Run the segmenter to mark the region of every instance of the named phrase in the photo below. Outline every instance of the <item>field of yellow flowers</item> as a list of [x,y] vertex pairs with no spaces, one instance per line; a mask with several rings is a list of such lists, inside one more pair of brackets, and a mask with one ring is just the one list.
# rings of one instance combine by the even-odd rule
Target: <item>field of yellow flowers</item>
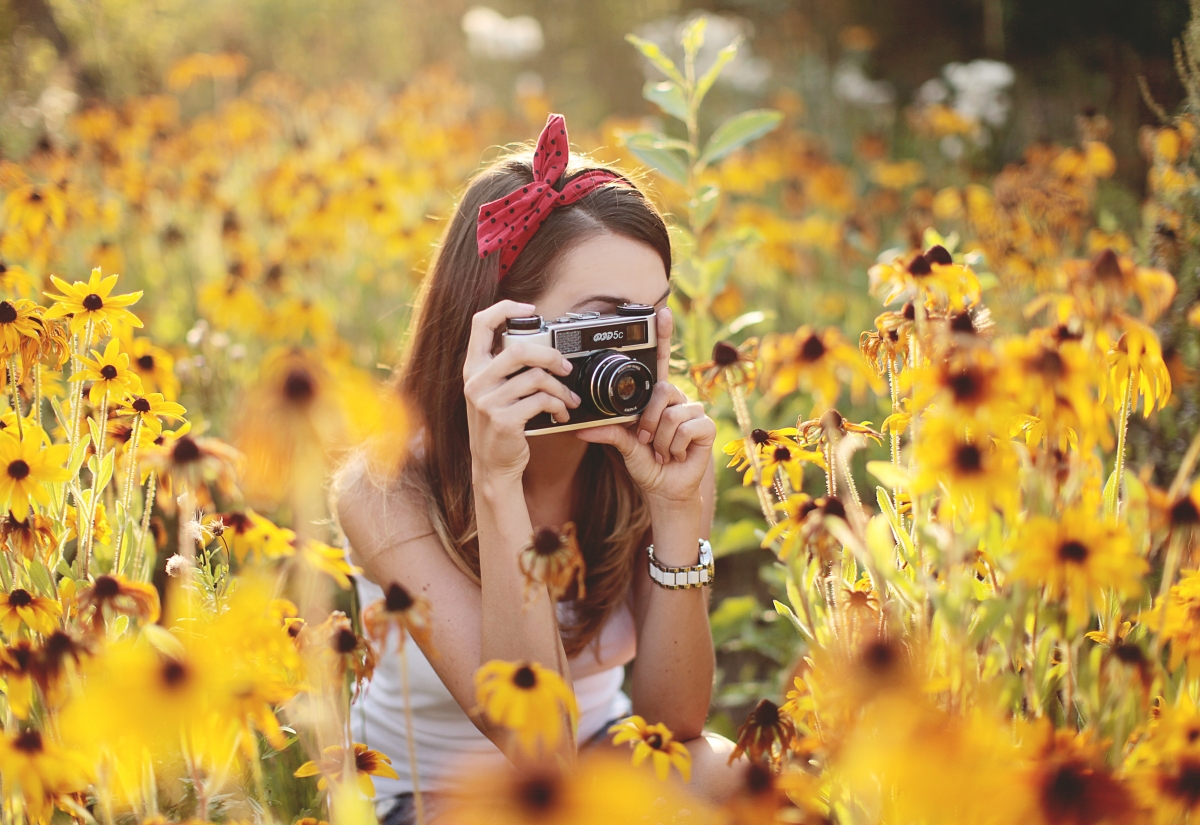
[[[1097,202],[1115,167],[1103,113],[1081,114],[1074,145],[1031,145],[1022,160],[988,177],[962,164],[896,159],[883,137],[864,132],[846,164],[804,126],[804,101],[787,94],[701,133],[703,99],[732,53],[699,77],[692,61],[704,38],[703,17],[684,32],[682,66],[647,41],[629,40],[664,76],[645,88],[661,119],[609,121],[579,143],[638,166],[673,221],[677,382],[707,400],[724,438],[715,543],[720,565],[752,570],[750,585],[714,601],[714,635],[723,652],[720,698],[746,779],[740,794],[719,810],[689,798],[673,780],[690,766],[670,731],[635,717],[619,729],[610,757],[469,778],[441,821],[769,823],[1175,823],[1200,814],[1200,418],[1194,372],[1199,366],[1200,79],[1183,66],[1192,106],[1141,135],[1150,173],[1141,226],[1120,226]],[[389,628],[423,640],[423,602],[393,585],[379,604],[354,605],[339,534],[326,507],[326,476],[348,449],[374,438],[378,455],[403,458],[406,412],[384,388],[419,281],[456,192],[493,146],[530,133],[553,102],[527,99],[528,123],[476,102],[470,87],[436,65],[394,96],[356,85],[313,91],[279,74],[248,77],[238,55],[194,55],[173,68],[165,94],[94,105],[74,115],[66,144],[43,142],[23,161],[0,160],[0,363],[5,411],[0,418],[0,672],[5,697],[0,772],[3,822],[374,822],[371,775],[392,775],[387,758],[348,737],[347,702],[367,684]],[[489,662],[477,675],[480,708],[534,752],[564,735],[547,707],[572,708],[571,691],[535,663]],[[907,111],[918,146],[974,136],[985,126],[940,103]],[[179,94],[211,83],[213,106],[184,117]]]

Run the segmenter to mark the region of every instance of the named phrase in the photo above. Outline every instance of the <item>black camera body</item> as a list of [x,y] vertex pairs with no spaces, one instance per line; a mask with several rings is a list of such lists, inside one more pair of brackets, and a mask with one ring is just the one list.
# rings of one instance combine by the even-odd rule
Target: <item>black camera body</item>
[[570,421],[564,424],[556,423],[548,413],[541,413],[528,421],[524,431],[528,435],[567,431],[608,424],[636,421],[648,403],[657,379],[657,354],[656,315],[653,307],[639,304],[620,304],[616,314],[603,315],[597,312],[573,313],[547,322],[540,316],[510,318],[501,337],[502,350],[520,341],[554,347],[574,365],[568,376],[554,376],[583,399],[580,406],[570,411]]

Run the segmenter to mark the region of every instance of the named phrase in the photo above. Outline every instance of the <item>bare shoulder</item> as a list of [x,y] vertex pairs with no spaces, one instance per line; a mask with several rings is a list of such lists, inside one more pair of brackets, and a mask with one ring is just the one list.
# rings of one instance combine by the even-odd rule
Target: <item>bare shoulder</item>
[[423,498],[412,488],[395,480],[376,477],[371,471],[364,456],[356,454],[336,474],[331,492],[338,521],[350,544],[352,556],[357,563],[369,567],[376,558],[386,551],[395,551],[403,547],[406,556],[420,555],[430,548],[440,550],[440,544],[428,516]]

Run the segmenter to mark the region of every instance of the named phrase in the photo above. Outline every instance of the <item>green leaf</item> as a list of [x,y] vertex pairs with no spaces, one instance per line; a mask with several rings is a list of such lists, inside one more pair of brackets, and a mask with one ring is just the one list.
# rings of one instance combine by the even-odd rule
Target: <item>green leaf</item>
[[720,50],[713,64],[698,81],[693,100],[694,105],[698,107],[724,68],[736,55],[743,38],[739,35],[735,40]]
[[665,54],[657,44],[631,34],[627,34],[625,40],[636,47],[639,52],[668,77],[682,87],[686,87],[686,81],[671,59]]
[[688,177],[688,165],[685,159],[672,147],[669,139],[646,133],[636,133],[623,137],[625,144],[639,160],[658,171],[665,177],[682,186],[686,185]]
[[718,647],[726,641],[740,634],[747,623],[752,622],[762,609],[755,597],[750,596],[725,597],[709,616],[714,646]]
[[773,603],[778,614],[786,617],[801,634],[806,638],[811,639],[815,638],[810,630],[805,626],[803,622],[792,609],[775,599]]
[[78,441],[70,457],[68,465],[69,477],[73,479],[77,478],[91,440],[90,434],[85,433]]
[[115,458],[115,449],[110,449],[104,457],[99,467],[99,473],[95,485],[96,495],[98,496],[103,493],[113,474]]
[[693,59],[703,46],[708,19],[702,15],[688,23],[681,36],[681,41],[686,55]]
[[700,158],[700,165],[704,166],[728,154],[755,139],[771,131],[778,126],[782,119],[782,113],[776,110],[760,109],[743,112],[722,123],[712,135]]
[[689,116],[688,103],[682,88],[676,83],[669,81],[656,82],[647,81],[643,89],[643,97],[656,105],[667,114],[686,122]]
[[889,488],[909,489],[912,481],[910,474],[906,471],[894,465],[890,461],[876,460],[867,462],[866,467],[867,471]]
[[1105,516],[1111,518],[1116,512],[1118,490],[1117,487],[1117,473],[1115,468],[1104,486],[1102,496]]
[[89,417],[87,420],[88,428],[93,443],[98,445],[101,444],[101,438],[99,426],[96,418]]
[[750,550],[759,549],[762,538],[762,531],[759,520],[751,518],[746,518],[728,525],[713,540],[714,556],[718,558]]
[[35,557],[27,562],[27,567],[31,581],[38,592],[42,595],[53,597],[55,596],[55,591],[51,581],[50,573],[43,562]]
[[697,233],[701,232],[709,225],[716,213],[720,200],[721,193],[719,187],[714,185],[706,185],[701,187],[696,196],[689,201],[689,210],[691,214],[691,223]]

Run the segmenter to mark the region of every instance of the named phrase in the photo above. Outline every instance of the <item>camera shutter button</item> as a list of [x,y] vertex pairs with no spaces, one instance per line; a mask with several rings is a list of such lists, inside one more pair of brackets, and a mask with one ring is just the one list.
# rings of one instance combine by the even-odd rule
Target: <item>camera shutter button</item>
[[506,326],[507,331],[511,333],[528,333],[540,331],[542,326],[542,317],[538,315],[533,316],[517,317],[507,319]]

